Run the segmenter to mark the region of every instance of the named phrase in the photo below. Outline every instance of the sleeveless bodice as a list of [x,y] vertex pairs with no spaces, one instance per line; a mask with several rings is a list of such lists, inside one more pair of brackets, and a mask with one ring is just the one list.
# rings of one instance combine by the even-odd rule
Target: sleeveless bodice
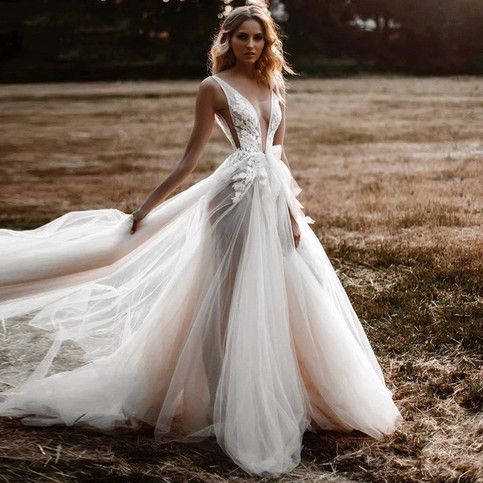
[[226,121],[221,115],[216,114],[216,119],[234,149],[233,153],[225,160],[219,168],[218,173],[229,178],[234,194],[231,199],[234,204],[241,200],[256,179],[260,187],[262,196],[270,195],[276,197],[282,187],[281,180],[284,163],[280,160],[282,149],[281,145],[273,146],[273,139],[281,121],[282,115],[278,95],[270,89],[270,114],[265,142],[263,143],[260,118],[257,111],[252,103],[228,83],[215,75],[213,77],[222,89],[226,97],[231,120],[239,146],[238,147],[231,130]]
[[[255,108],[252,103],[228,83],[214,74],[212,77],[216,80],[222,89],[226,97],[231,119],[238,138],[240,150],[251,152],[266,152],[266,146],[271,147],[273,142],[274,135],[281,121],[281,112],[278,96],[270,89],[270,115],[265,143],[265,147],[263,145],[260,118]],[[215,118],[230,142],[234,149],[236,149],[236,143],[232,135],[231,131],[224,118],[217,114]]]

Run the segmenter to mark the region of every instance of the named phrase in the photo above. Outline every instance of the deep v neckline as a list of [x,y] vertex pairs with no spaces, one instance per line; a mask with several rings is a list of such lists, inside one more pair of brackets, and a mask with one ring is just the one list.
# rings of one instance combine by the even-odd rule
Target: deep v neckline
[[[262,132],[260,118],[258,112],[253,103],[229,83],[217,75],[216,74],[212,76],[217,78],[216,79],[220,80],[226,85],[247,103],[250,105],[254,112],[257,119],[258,129],[260,136],[260,141],[262,152],[266,153],[267,149],[267,144],[272,121],[273,109],[273,91],[274,90],[270,89],[269,103],[270,103],[270,112],[267,127],[265,142],[262,141]],[[229,99],[227,98],[228,105],[231,117],[233,117],[231,113],[231,109]],[[233,124],[233,118],[232,121]]]

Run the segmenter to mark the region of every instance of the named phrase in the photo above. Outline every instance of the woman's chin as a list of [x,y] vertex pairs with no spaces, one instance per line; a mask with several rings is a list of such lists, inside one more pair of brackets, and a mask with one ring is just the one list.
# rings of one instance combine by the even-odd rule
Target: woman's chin
[[246,65],[254,65],[258,59],[255,57],[243,57],[238,59],[240,62]]

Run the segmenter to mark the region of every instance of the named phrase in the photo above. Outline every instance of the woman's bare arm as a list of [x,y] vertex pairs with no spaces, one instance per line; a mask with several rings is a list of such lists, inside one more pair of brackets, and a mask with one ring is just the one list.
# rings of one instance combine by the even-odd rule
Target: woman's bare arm
[[135,218],[139,221],[143,218],[183,182],[196,167],[197,163],[203,152],[212,132],[215,118],[215,90],[210,78],[201,81],[196,99],[194,124],[184,153],[181,159],[176,166],[163,182],[162,182],[150,193],[141,206],[134,212]]
[[[280,104],[282,115],[281,119],[280,124],[274,136],[273,144],[276,145],[280,144],[282,148],[281,156],[281,160],[285,163],[290,171],[291,171],[288,159],[285,152],[284,145],[285,130],[286,108],[286,104]],[[294,238],[295,246],[297,247],[299,243],[300,239],[300,231],[297,223],[292,213],[288,207],[290,216]]]
[[278,128],[274,136],[273,144],[276,145],[280,144],[282,147],[282,152],[281,157],[282,161],[286,164],[290,171],[290,166],[285,152],[284,145],[285,129],[286,109],[286,105],[280,104],[282,115],[281,120]]

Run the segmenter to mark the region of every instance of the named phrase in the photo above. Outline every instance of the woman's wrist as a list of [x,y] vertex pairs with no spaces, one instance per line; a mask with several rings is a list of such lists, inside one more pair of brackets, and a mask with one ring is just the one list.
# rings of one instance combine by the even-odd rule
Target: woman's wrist
[[147,214],[142,208],[137,208],[132,214],[133,218],[138,221],[142,220]]

